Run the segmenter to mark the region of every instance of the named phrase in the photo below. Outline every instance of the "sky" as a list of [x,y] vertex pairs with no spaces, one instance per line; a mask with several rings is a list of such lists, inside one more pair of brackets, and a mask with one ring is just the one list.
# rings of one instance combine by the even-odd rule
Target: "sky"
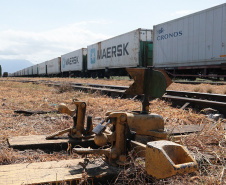
[[106,39],[140,28],[153,29],[153,25],[156,25],[168,21],[199,11],[221,4],[226,3],[226,0],[154,0],[0,0],[0,60],[9,59],[28,60],[35,64],[50,60],[72,51],[76,50]]

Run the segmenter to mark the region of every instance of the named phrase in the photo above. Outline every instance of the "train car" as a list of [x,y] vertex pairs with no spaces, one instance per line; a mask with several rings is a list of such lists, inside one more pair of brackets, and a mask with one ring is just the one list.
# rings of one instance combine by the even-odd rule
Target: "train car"
[[21,77],[21,70],[18,71],[18,76]]
[[153,33],[153,65],[158,68],[163,68],[169,71],[174,76],[208,77],[214,74],[218,74],[218,77],[222,77],[226,78],[226,3],[221,5],[214,7],[192,14],[167,22],[160,24],[154,26]]
[[[220,77],[226,79],[226,2],[224,4],[214,7],[154,26],[153,30],[140,28],[124,34],[96,43],[84,48],[65,54],[60,57],[47,61],[32,67],[32,75],[45,76],[62,76],[70,76],[103,77],[128,75],[125,69],[129,67],[145,67],[150,66],[157,68],[165,69],[170,74],[175,77],[188,77],[192,78],[201,77]],[[31,76],[29,68],[25,68],[21,76]]]
[[24,76],[28,76],[29,74],[28,68],[25,68],[24,71]]
[[81,49],[73,51],[69,53],[62,55],[61,56],[61,71],[63,76],[79,76],[83,77],[86,75],[87,69],[87,48],[81,48]]
[[8,77],[8,72],[4,72],[3,75],[3,77]]
[[47,61],[46,62],[47,72],[45,73],[49,76],[59,76],[61,72],[61,59],[62,58],[58,57],[51,60]]
[[33,66],[29,66],[31,67],[28,67],[28,76],[31,76],[29,77],[33,76]]
[[87,46],[88,51],[87,60],[87,68],[92,77],[115,76],[127,75],[125,68],[130,67],[138,67],[152,65],[152,30],[146,29],[137,29],[132,31],[98,43]]
[[22,69],[22,73],[21,76],[24,77],[25,75],[25,69]]
[[32,66],[33,76],[38,76],[38,64]]
[[39,64],[38,67],[38,76],[46,76],[47,74],[47,67],[46,62],[43,62]]

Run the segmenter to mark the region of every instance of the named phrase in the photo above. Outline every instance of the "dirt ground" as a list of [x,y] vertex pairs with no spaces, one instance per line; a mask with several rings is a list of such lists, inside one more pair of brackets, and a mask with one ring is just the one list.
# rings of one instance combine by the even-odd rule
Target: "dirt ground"
[[[141,110],[141,102],[137,100],[122,99],[118,98],[114,99],[106,96],[101,96],[97,93],[93,94],[85,93],[68,89],[61,93],[59,88],[50,87],[40,84],[38,85],[30,83],[13,82],[7,80],[0,80],[0,165],[30,162],[36,162],[76,158],[81,157],[76,154],[70,154],[66,151],[54,152],[48,152],[40,150],[27,150],[19,151],[8,147],[7,138],[11,136],[49,134],[72,126],[72,119],[69,115],[55,113],[45,114],[36,114],[29,116],[15,113],[14,110],[37,110],[48,111],[57,110],[58,103],[65,103],[69,108],[73,109],[72,99],[75,98],[81,101],[85,101],[87,105],[87,110],[86,114],[92,116],[94,120],[98,120],[103,117],[107,111],[124,111]],[[188,135],[181,140],[181,144],[185,145],[198,160],[199,170],[190,174],[169,178],[164,181],[155,181],[156,184],[196,184],[219,184],[224,183],[226,174],[225,170],[226,162],[226,134],[223,125],[226,121],[222,119],[215,121],[202,114],[194,112],[192,109],[182,110],[171,107],[169,103],[158,99],[151,101],[150,112],[159,114],[164,117],[165,126],[177,127],[181,125],[202,124],[206,125],[202,132]],[[226,86],[201,85],[197,86],[172,84],[169,88],[174,90],[195,91],[200,88],[204,92],[212,91],[212,93],[216,93],[225,94],[226,90]],[[126,86],[130,85],[133,81],[123,80],[108,80],[86,79],[71,79],[51,78],[52,81],[71,81],[79,83],[93,83],[118,85],[122,85]],[[212,155],[211,159],[207,157]]]

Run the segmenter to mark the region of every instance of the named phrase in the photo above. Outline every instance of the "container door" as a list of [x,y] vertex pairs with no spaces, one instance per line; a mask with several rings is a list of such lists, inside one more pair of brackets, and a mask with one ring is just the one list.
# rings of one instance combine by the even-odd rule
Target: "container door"
[[87,55],[82,55],[83,57],[82,64],[83,68],[82,66],[82,72],[86,72],[87,70]]
[[145,67],[154,65],[153,64],[153,44],[152,42],[142,41],[140,43],[140,54],[139,59],[140,59],[139,61],[140,67]]
[[47,65],[45,65],[46,72],[45,76],[46,75],[48,74],[48,70]]

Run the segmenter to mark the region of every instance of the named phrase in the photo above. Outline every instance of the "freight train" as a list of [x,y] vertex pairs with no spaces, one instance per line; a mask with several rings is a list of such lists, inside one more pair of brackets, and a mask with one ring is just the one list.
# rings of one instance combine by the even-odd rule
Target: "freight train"
[[57,58],[40,63],[10,74],[10,76],[62,76],[99,77],[120,76],[127,75],[125,68],[132,67],[152,67],[166,70],[169,74],[175,77],[187,77],[191,78],[202,77],[221,77],[226,79],[226,3],[221,5],[179,18],[171,21],[156,25],[151,29],[137,29],[127,33],[93,44],[81,49],[64,54]]

